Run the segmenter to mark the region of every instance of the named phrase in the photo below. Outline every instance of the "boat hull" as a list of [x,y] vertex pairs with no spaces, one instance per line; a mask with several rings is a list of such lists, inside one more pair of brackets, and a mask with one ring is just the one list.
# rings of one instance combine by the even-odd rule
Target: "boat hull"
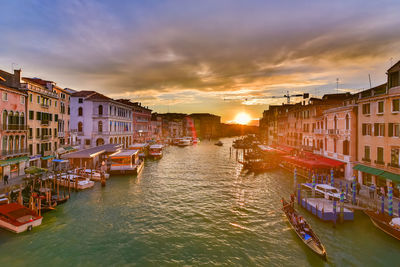
[[[290,226],[304,244],[308,246],[312,251],[321,257],[325,260],[327,259],[326,251],[322,244],[319,240],[317,236],[312,232],[311,238],[307,240],[304,239],[302,235],[292,223],[291,220],[289,210],[289,209],[293,210],[291,211],[297,214],[297,213],[294,209],[288,206],[290,204],[283,200],[283,210]],[[317,246],[319,242],[320,246]]]
[[16,226],[10,223],[0,220],[0,227],[15,233],[19,233],[27,231],[30,226],[32,226],[32,228],[41,225],[42,221],[42,217],[39,218],[31,222],[18,226]]
[[363,212],[369,217],[371,221],[376,227],[384,232],[389,235],[397,239],[398,240],[400,240],[400,231],[390,226],[389,222],[391,221],[392,217],[386,214],[377,213],[373,211],[367,210]]

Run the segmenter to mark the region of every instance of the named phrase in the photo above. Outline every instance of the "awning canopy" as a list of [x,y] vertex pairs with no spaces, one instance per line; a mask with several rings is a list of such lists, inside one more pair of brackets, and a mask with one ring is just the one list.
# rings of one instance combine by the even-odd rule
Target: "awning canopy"
[[381,176],[385,178],[393,181],[400,182],[400,175],[385,171],[379,176]]
[[56,157],[52,155],[48,155],[50,156],[46,156],[41,158],[42,160],[46,160],[51,159]]
[[68,163],[69,161],[68,160],[54,159],[53,158],[52,162],[61,163]]
[[323,163],[332,168],[340,167],[341,166],[345,164],[346,163],[336,160],[321,156],[317,158],[318,161]]
[[6,166],[11,164],[15,164],[23,161],[28,161],[29,159],[29,157],[25,156],[21,156],[23,157],[18,157],[5,160],[0,160],[0,166],[3,167],[1,166]]
[[354,170],[357,170],[374,175],[380,176],[385,172],[382,170],[371,167],[360,164],[358,164],[353,167]]
[[314,160],[310,160],[296,157],[290,156],[284,156],[283,155],[282,160],[292,163],[296,165],[310,169],[323,169],[330,168],[324,164]]

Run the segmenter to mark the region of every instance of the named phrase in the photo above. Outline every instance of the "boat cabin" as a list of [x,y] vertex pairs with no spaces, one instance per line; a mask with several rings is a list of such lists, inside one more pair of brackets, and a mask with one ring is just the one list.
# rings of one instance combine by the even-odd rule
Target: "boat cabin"
[[156,158],[158,157],[162,157],[163,153],[162,150],[163,152],[163,145],[159,144],[154,144],[150,146],[149,151],[149,152],[151,156]]
[[131,149],[130,150],[126,150],[112,154],[109,158],[111,160],[110,173],[135,173],[137,169],[137,167],[141,162],[139,158],[139,150],[135,150]]
[[133,150],[138,150],[138,153],[140,158],[144,158],[148,156],[149,154],[149,144],[147,143],[135,143],[128,148],[128,149]]

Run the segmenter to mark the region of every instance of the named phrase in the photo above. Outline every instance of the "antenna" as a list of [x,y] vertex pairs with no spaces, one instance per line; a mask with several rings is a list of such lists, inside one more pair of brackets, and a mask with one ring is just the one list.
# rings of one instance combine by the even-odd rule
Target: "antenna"
[[339,79],[340,78],[336,78],[336,93],[338,93]]
[[369,79],[370,89],[372,88],[371,79],[371,77],[369,73],[368,75]]

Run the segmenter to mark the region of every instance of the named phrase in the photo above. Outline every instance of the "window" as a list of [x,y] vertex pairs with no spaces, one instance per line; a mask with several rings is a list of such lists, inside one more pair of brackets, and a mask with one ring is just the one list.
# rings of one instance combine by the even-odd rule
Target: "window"
[[99,105],[98,109],[98,113],[99,115],[103,115],[103,106],[101,105]]
[[377,113],[379,114],[383,114],[384,112],[384,101],[379,101],[378,104],[378,112]]
[[57,101],[55,101],[55,107],[57,107]]
[[80,107],[78,109],[78,116],[83,116],[83,109],[84,108]]
[[28,137],[28,139],[32,139],[33,135],[33,131],[32,128],[29,128]]
[[25,97],[24,96],[20,96],[20,102],[21,104],[25,104]]
[[350,121],[349,116],[347,113],[345,119],[345,124],[346,130],[349,130],[350,128]]
[[368,135],[370,136],[372,132],[372,125],[370,124],[362,124],[362,135],[364,136]]
[[370,148],[369,146],[365,146],[364,149],[364,156],[363,160],[366,161],[370,161]]
[[365,115],[369,115],[370,113],[370,103],[366,103],[368,104],[363,104],[362,107],[362,113]]
[[390,73],[388,78],[389,82],[389,88],[395,87],[399,85],[399,73],[398,71],[396,72]]
[[78,122],[78,132],[82,132],[83,130],[83,123],[82,122]]
[[42,113],[40,112],[36,112],[36,120],[42,120]]
[[344,140],[343,143],[343,155],[349,155],[349,142],[348,140]]
[[39,138],[40,138],[40,128],[36,128],[36,137]]
[[31,94],[29,94],[29,100],[32,104],[33,95]]
[[374,126],[374,136],[384,136],[385,134],[385,124],[383,123],[375,123]]
[[55,120],[53,120],[57,122],[58,120],[58,114],[55,114]]
[[8,94],[5,92],[3,92],[2,95],[2,100],[4,101],[8,101]]
[[83,99],[81,98],[79,98],[78,101],[78,103],[83,103]]
[[34,119],[34,111],[30,110],[29,113],[29,119],[32,120]]
[[400,149],[398,148],[392,148],[391,151],[391,164],[389,164],[393,167],[399,167],[400,165],[400,160],[399,153]]
[[400,110],[400,99],[393,99],[392,102],[392,112],[399,112]]
[[90,139],[85,139],[85,145],[90,145],[91,141],[90,143]]
[[102,121],[99,121],[98,124],[98,132],[100,132],[101,133],[103,129],[103,126]]
[[335,139],[333,139],[334,143],[334,153],[337,153],[337,140]]
[[40,96],[38,94],[37,99],[37,103],[40,104]]
[[384,164],[383,154],[384,150],[383,147],[377,147],[377,159],[376,163],[380,164]]
[[334,119],[334,129],[337,129],[337,117],[335,114]]
[[400,137],[400,124],[398,123],[389,123],[388,128],[389,128],[388,131],[388,136],[391,137]]
[[33,153],[33,146],[31,143],[29,146],[29,153],[32,157]]

